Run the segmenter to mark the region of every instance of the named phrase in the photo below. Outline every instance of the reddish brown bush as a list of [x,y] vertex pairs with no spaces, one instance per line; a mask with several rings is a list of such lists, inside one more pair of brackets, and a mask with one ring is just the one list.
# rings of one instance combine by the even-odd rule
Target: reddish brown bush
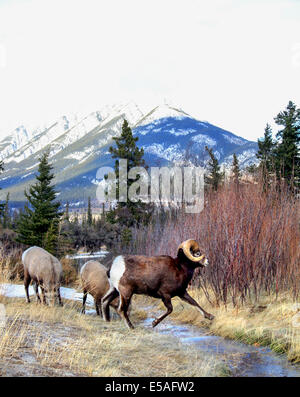
[[238,191],[231,185],[225,187],[215,193],[208,193],[205,198],[206,206],[200,214],[186,214],[182,212],[178,212],[176,219],[167,221],[163,225],[159,222],[152,224],[143,234],[140,230],[135,233],[133,251],[150,255],[155,254],[167,254],[174,255],[180,242],[189,238],[193,238],[200,242],[206,250],[211,265],[204,271],[197,271],[192,283],[202,288],[210,299],[209,291],[212,290],[216,301],[227,303],[230,298],[234,304],[242,303],[247,299],[258,299],[262,293],[266,294],[291,291],[295,300],[299,294],[300,284],[300,229],[299,225],[300,211],[299,202],[284,189],[279,193],[274,190],[264,193],[259,185],[250,184],[241,186]]

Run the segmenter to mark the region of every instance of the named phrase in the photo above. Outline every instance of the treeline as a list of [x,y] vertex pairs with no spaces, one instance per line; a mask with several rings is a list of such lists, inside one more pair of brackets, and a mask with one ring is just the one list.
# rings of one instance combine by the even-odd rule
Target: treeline
[[[275,184],[279,187],[283,185],[288,186],[289,190],[295,193],[299,192],[300,184],[300,110],[294,103],[290,101],[285,110],[279,113],[274,119],[275,122],[280,128],[273,139],[273,132],[271,126],[267,123],[264,133],[264,137],[258,140],[258,150],[256,155],[259,165],[253,164],[246,168],[246,172],[252,175],[255,180],[261,182],[265,192],[271,184]],[[208,170],[208,176],[206,176],[206,184],[216,191],[224,183],[225,173],[221,168],[212,150],[207,147],[205,148],[209,155]],[[231,172],[231,178],[237,185],[242,175],[236,154],[233,154],[233,160]]]

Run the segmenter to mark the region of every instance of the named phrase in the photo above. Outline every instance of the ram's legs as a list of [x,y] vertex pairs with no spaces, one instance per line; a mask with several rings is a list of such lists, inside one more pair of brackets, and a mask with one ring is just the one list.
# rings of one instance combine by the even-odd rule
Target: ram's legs
[[152,324],[153,327],[157,326],[162,320],[170,314],[172,313],[173,309],[172,303],[171,301],[171,297],[167,296],[169,297],[163,297],[162,300],[164,304],[167,309],[167,312],[153,321]]
[[119,314],[124,317],[125,320],[127,325],[130,329],[133,329],[134,327],[129,319],[128,310],[132,296],[132,293],[131,293],[124,295],[120,292],[120,299],[118,311]]
[[179,297],[182,299],[182,300],[197,308],[201,313],[204,317],[210,320],[213,320],[214,318],[214,316],[212,314],[208,313],[203,309],[200,306],[189,294],[185,291],[184,295]]
[[85,308],[87,296],[87,292],[84,288],[83,293],[83,297],[82,308],[81,313],[84,314],[85,314]]
[[111,287],[104,297],[103,297],[101,301],[103,316],[105,321],[110,321],[110,315],[109,306],[110,302],[116,298],[119,294],[117,290],[113,287]]
[[35,291],[37,298],[37,300],[40,304],[41,302],[41,300],[38,289],[38,282],[35,282]]
[[24,286],[26,295],[26,299],[27,303],[30,303],[29,293],[28,289],[31,281],[31,278],[27,271],[25,271],[24,278]]

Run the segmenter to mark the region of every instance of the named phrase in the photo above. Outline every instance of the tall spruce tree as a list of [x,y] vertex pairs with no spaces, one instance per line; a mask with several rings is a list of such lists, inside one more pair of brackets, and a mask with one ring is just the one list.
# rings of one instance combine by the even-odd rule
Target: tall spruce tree
[[59,233],[58,228],[59,230],[59,220],[58,218],[54,218],[51,223],[44,237],[43,243],[43,247],[49,252],[52,254],[56,254],[58,249]]
[[48,244],[46,239],[49,239],[49,233],[53,234],[55,225],[63,213],[59,212],[60,203],[56,201],[56,197],[57,193],[52,185],[54,174],[51,172],[53,168],[49,161],[49,152],[45,152],[39,160],[38,174],[36,176],[36,183],[29,187],[29,191],[24,193],[28,201],[25,206],[18,223],[17,232],[17,241],[29,245],[36,245],[44,248]]
[[11,221],[9,209],[9,201],[10,193],[8,192],[6,196],[6,200],[4,204],[4,206],[2,218],[2,224],[3,228],[10,228],[11,224]]
[[[134,167],[142,167],[147,168],[145,161],[143,158],[144,154],[144,149],[139,149],[136,144],[138,140],[138,137],[133,137],[132,131],[128,124],[127,120],[124,120],[120,137],[113,138],[116,144],[116,147],[110,147],[109,150],[113,158],[116,159],[115,164],[115,173],[117,181],[116,194],[118,199],[120,190],[119,169],[119,160],[122,159],[127,160],[127,173]],[[149,221],[153,210],[152,205],[140,201],[136,202],[132,202],[128,200],[128,193],[127,195],[127,201],[122,202],[118,202],[117,207],[107,213],[107,220],[112,223],[116,223],[117,222],[127,227],[130,227],[136,224],[145,223]],[[129,179],[127,181],[127,194],[131,185],[136,181]]]
[[276,123],[284,128],[277,133],[278,143],[275,152],[275,160],[277,175],[283,177],[291,187],[293,185],[300,186],[300,111],[291,100],[288,104],[286,109],[278,114],[275,118]]
[[263,189],[265,192],[270,183],[270,175],[274,170],[274,155],[275,143],[272,137],[272,132],[271,125],[267,124],[264,132],[264,136],[262,139],[258,139],[258,151],[256,157],[260,160],[260,164],[259,164],[261,175],[263,185]]
[[217,191],[224,178],[224,173],[220,171],[220,166],[218,161],[214,154],[212,149],[206,146],[205,149],[208,153],[210,158],[208,164],[208,175],[205,175],[205,183],[209,186],[214,190]]
[[[2,216],[5,206],[5,202],[4,205],[2,202],[0,205],[0,216]],[[4,165],[3,161],[0,161],[0,175],[4,170]],[[1,191],[1,186],[0,189]]]
[[88,205],[87,216],[87,220],[88,226],[92,226],[93,220],[92,212],[91,203],[91,199],[92,198],[88,197]]
[[260,168],[263,185],[263,189],[266,190],[269,185],[270,181],[270,175],[274,170],[274,155],[275,143],[272,137],[272,130],[271,126],[267,123],[265,130],[263,139],[257,139],[258,150],[255,156],[260,160],[259,167]]
[[241,174],[239,164],[238,159],[235,153],[233,155],[232,171],[233,181],[236,185],[239,185],[239,182]]
[[64,217],[65,221],[69,222],[70,221],[69,210],[69,201],[67,201],[65,209],[65,213]]

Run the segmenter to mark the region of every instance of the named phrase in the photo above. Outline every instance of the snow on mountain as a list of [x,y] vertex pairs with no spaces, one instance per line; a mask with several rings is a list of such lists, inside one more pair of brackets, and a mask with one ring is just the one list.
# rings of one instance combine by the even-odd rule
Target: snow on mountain
[[226,168],[230,166],[233,153],[236,153],[242,167],[256,161],[256,144],[204,121],[197,120],[180,109],[166,104],[158,106],[152,109],[143,109],[133,102],[104,106],[86,115],[79,113],[63,115],[50,125],[37,128],[20,127],[0,142],[0,159],[4,160],[6,170],[0,175],[1,198],[10,190],[12,200],[20,201],[24,199],[23,192],[33,180],[38,164],[38,158],[48,148],[56,177],[56,184],[60,193],[60,200],[74,202],[85,202],[87,195],[95,197],[95,180],[97,169],[102,166],[112,166],[114,162],[108,150],[113,143],[113,137],[120,135],[124,118],[128,121],[133,130],[134,135],[139,138],[138,145],[144,148],[145,158],[148,165],[168,165],[188,160],[192,158],[202,165],[206,155],[205,146],[212,147],[217,158]]
[[144,115],[137,105],[131,102],[126,104],[110,105],[105,106],[101,109],[92,113],[87,116],[80,119],[78,114],[65,115],[61,117],[53,124],[43,129],[39,128],[35,130],[28,130],[23,126],[17,128],[12,134],[5,138],[0,143],[0,160],[5,160],[6,163],[13,161],[18,163],[51,143],[50,158],[67,146],[80,139],[87,133],[98,126],[108,122],[121,115],[129,121],[130,125],[135,125]]

